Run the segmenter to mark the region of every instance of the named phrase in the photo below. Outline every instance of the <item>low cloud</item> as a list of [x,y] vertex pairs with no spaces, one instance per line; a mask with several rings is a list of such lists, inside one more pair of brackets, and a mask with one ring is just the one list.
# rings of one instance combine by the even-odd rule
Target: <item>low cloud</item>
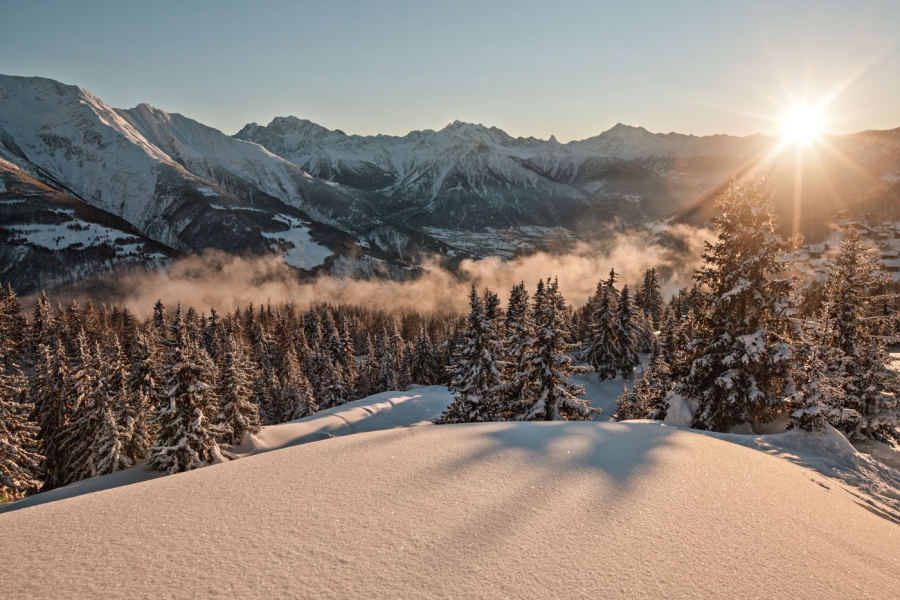
[[682,225],[661,226],[654,230],[618,236],[600,246],[580,243],[567,254],[538,253],[510,260],[494,257],[463,261],[454,272],[444,269],[437,260],[425,261],[419,275],[405,281],[324,276],[303,280],[276,257],[237,257],[218,252],[210,252],[183,259],[158,272],[120,276],[105,298],[94,297],[95,302],[124,304],[140,316],[147,316],[158,298],[169,307],[179,303],[206,311],[212,306],[222,313],[253,303],[294,303],[300,307],[319,302],[357,304],[375,308],[402,308],[427,312],[443,310],[465,311],[469,288],[474,283],[479,289],[490,288],[505,300],[512,286],[523,281],[531,292],[539,279],[557,276],[563,296],[573,306],[581,306],[613,267],[619,275],[619,285],[638,285],[649,267],[660,271],[664,295],[668,297],[690,281],[706,240],[712,237],[711,231]]

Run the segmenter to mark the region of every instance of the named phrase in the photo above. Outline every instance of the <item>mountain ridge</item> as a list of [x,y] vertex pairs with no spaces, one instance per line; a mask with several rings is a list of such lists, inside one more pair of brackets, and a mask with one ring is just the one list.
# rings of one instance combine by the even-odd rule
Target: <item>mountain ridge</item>
[[[415,130],[403,136],[346,134],[294,116],[274,117],[268,125],[248,124],[232,137],[191,118],[142,103],[130,109],[114,109],[86,90],[48,79],[0,75],[0,157],[53,189],[125,220],[146,238],[180,253],[196,253],[208,248],[234,253],[292,255],[299,270],[348,274],[404,276],[427,255],[438,254],[448,261],[559,249],[559,239],[591,241],[674,214],[689,225],[709,216],[710,209],[695,210],[733,177],[761,171],[761,165],[785,176],[777,204],[783,209],[791,204],[790,163],[785,157],[767,162],[780,140],[756,134],[748,136],[653,133],[642,127],[619,123],[595,136],[562,144],[554,138],[513,137],[498,127],[455,120],[438,130]],[[816,218],[823,218],[848,201],[874,192],[900,178],[900,128],[828,138],[828,143],[845,151],[847,164],[827,163],[831,187],[810,188],[823,198]]]

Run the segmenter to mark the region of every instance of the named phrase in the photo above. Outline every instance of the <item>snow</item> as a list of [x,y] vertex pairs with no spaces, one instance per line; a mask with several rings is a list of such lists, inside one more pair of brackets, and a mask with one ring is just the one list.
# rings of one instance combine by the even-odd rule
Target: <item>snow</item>
[[[198,470],[0,515],[0,543],[10,549],[0,567],[5,594],[12,597],[66,595],[81,597],[178,596],[301,597],[666,597],[670,598],[775,596],[797,598],[886,596],[900,584],[900,527],[870,512],[827,479],[788,461],[705,435],[654,423],[572,422],[425,426],[359,434],[288,448]],[[36,578],[35,565],[48,565]]]
[[216,192],[207,186],[199,186],[197,189],[201,194],[207,197],[217,197],[221,195]]
[[356,433],[369,432],[394,428],[429,424],[445,410],[452,400],[452,395],[442,386],[412,386],[405,392],[385,392],[339,406],[296,421],[263,428],[258,437],[246,439],[243,444],[235,448],[232,452],[243,456]]
[[281,256],[284,262],[295,267],[308,270],[320,265],[333,254],[331,250],[314,242],[310,236],[309,229],[302,221],[282,214],[277,214],[276,219],[288,225],[288,231],[269,232],[263,232],[262,236],[290,247],[285,247]]
[[122,237],[134,237],[118,230],[112,229],[96,224],[88,223],[77,219],[57,225],[43,224],[35,224],[24,226],[8,226],[7,229],[21,235],[20,239],[27,243],[53,250],[58,250],[70,247],[74,244],[79,243],[87,247],[104,244],[113,245],[113,240]]

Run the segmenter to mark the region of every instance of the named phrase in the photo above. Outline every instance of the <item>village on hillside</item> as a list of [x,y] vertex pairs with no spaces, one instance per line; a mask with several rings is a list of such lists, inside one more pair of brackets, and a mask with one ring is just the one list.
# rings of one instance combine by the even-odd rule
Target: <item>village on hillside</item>
[[875,223],[870,222],[867,215],[862,221],[851,219],[848,210],[841,210],[836,215],[833,231],[824,242],[815,244],[805,244],[781,259],[785,262],[792,262],[799,272],[819,282],[828,281],[824,263],[837,257],[841,241],[848,230],[855,229],[871,249],[871,253],[876,254],[885,271],[889,273],[895,282],[900,282],[900,222],[886,221]]

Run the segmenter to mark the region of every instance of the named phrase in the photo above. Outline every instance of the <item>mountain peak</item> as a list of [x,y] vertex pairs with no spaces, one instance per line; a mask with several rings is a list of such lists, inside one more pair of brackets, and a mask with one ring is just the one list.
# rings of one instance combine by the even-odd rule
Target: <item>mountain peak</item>
[[633,126],[625,124],[619,122],[610,129],[603,133],[617,133],[621,134],[626,133],[650,133],[644,127],[638,126]]

